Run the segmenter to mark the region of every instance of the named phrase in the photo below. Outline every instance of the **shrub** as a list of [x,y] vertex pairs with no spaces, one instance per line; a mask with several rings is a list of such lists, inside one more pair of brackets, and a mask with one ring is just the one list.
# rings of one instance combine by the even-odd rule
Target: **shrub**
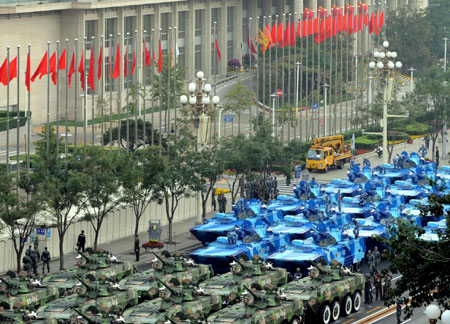
[[357,149],[375,149],[376,147],[380,142],[380,138],[372,139],[368,137],[371,135],[366,135],[358,137],[355,140],[355,145]]
[[228,66],[231,67],[240,67],[241,65],[240,61],[238,60],[240,59],[232,59],[228,62]]

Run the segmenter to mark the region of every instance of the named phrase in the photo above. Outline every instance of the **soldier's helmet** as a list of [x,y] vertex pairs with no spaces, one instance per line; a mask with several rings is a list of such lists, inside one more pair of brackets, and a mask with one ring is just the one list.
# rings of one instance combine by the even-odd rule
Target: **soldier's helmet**
[[330,264],[331,268],[339,269],[342,266],[340,262],[335,259],[334,259],[330,261]]
[[261,259],[259,255],[255,255],[252,257],[252,261],[254,264],[258,264]]
[[167,258],[171,257],[171,255],[169,251],[165,250],[161,252],[161,256]]
[[239,257],[239,259],[241,262],[244,261],[249,261],[249,257],[245,254],[241,254]]
[[311,267],[309,270],[309,276],[314,279],[315,279],[319,277],[319,272],[317,268],[315,267]]
[[238,263],[233,261],[231,264],[231,272],[235,274],[241,273],[242,272],[242,268],[241,267]]
[[251,305],[253,302],[253,296],[249,293],[246,291],[245,290],[242,294],[242,299],[244,304],[247,305]]

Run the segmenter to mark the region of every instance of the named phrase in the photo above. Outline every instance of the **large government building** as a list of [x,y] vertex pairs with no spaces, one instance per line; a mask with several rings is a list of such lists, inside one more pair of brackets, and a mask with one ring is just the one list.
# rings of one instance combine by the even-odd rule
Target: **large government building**
[[[129,45],[129,56],[131,61],[131,43],[137,48],[137,72],[131,78],[142,78],[142,41],[144,37],[150,52],[153,46],[158,57],[158,40],[161,39],[163,53],[167,54],[175,39],[178,49],[178,62],[186,67],[186,80],[193,79],[195,71],[203,70],[208,78],[215,73],[223,76],[227,71],[227,62],[234,58],[240,59],[248,52],[247,43],[250,34],[253,39],[257,33],[257,26],[270,16],[291,13],[292,17],[306,8],[315,10],[319,5],[330,10],[333,5],[341,7],[346,3],[357,6],[357,1],[331,0],[72,0],[53,0],[21,1],[0,0],[0,43],[5,57],[9,46],[10,58],[15,58],[20,45],[20,88],[18,93],[15,80],[10,85],[9,105],[14,108],[19,99],[20,110],[25,110],[27,95],[24,85],[26,58],[29,43],[31,46],[31,60],[32,74],[49,46],[51,54],[55,51],[59,39],[59,54],[67,46],[69,50],[69,63],[78,38],[77,55],[79,61],[83,45],[87,48],[86,57],[89,62],[91,42],[97,58],[100,42],[104,47],[103,55],[107,56],[110,44],[114,49],[120,42],[123,54],[127,41]],[[41,80],[37,79],[31,86],[31,106],[34,124],[44,122],[46,118],[47,92],[47,80],[44,76]],[[423,7],[427,5],[427,0],[365,0],[374,9],[395,9],[400,6]],[[106,79],[103,84],[96,80],[95,97],[112,90],[117,97],[117,90],[123,90],[133,79],[124,80],[122,72],[120,77],[110,84]],[[74,84],[69,91],[69,118],[73,118],[74,110],[74,96],[79,95],[78,105],[82,103],[82,91],[79,85],[79,74],[76,73],[79,94],[75,94]],[[61,114],[59,118],[64,118],[66,72],[62,71],[60,77],[59,97]],[[56,120],[56,86],[50,85],[50,120]],[[2,86],[0,98],[2,109],[7,105],[6,87]],[[218,63],[215,57],[215,37],[216,33],[222,58]],[[118,96],[124,103],[124,93]],[[90,112],[91,98],[86,109]],[[79,118],[83,109],[79,108]]]

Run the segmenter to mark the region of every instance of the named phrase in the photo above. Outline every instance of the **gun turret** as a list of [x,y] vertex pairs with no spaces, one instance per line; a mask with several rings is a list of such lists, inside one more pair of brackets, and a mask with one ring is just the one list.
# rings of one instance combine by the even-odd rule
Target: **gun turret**
[[87,290],[92,290],[93,288],[91,286],[84,282],[82,278],[77,275],[75,275],[75,278],[85,287],[86,287]]
[[237,258],[235,256],[231,256],[231,257],[233,260],[235,262],[241,266],[242,270],[249,268],[248,266],[243,263]]
[[165,265],[168,263],[164,260],[154,252],[152,251],[151,251],[156,258],[164,265]]
[[86,262],[90,262],[91,260],[90,258],[83,253],[78,249],[75,249],[83,259],[85,259]]
[[168,289],[173,296],[182,296],[182,293],[178,292],[170,287],[161,280],[158,278],[157,277],[158,282],[163,285],[166,289]]

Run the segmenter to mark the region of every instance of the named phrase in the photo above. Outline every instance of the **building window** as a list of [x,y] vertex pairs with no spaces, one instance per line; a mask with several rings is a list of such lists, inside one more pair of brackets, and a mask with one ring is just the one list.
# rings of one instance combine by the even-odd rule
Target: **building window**
[[125,34],[123,39],[124,43],[124,56],[127,52],[127,70],[128,72],[127,77],[124,78],[124,89],[128,88],[132,85],[133,81],[133,76],[135,75],[130,75],[133,57],[133,45],[135,36],[136,20],[136,16],[129,16],[125,18],[125,23],[124,28]]
[[168,41],[168,37],[169,27],[172,27],[171,18],[171,13],[162,13],[161,16],[161,20],[160,25],[162,30],[161,31],[161,41],[164,42]]
[[204,10],[196,10],[195,13],[195,36],[202,36],[202,32],[204,17]]
[[233,55],[233,40],[227,40],[227,57],[228,61],[234,58]]
[[186,36],[186,30],[187,18],[188,12],[186,11],[180,11],[178,14],[178,33],[177,38],[180,39],[184,39]]
[[147,31],[147,35],[150,35],[152,30],[152,29],[156,28],[154,26],[154,15],[152,14],[148,14],[150,15],[144,15],[143,18],[143,26],[145,31]]
[[227,10],[227,31],[228,33],[232,33],[233,31],[233,24],[235,19],[234,15],[235,11],[235,7],[228,7]]
[[199,45],[195,45],[195,71],[199,71],[202,70],[202,46],[201,44]]
[[[111,36],[114,39],[117,35],[117,18],[109,18],[105,20],[105,36],[107,40],[110,40]],[[109,47],[110,43],[111,42],[107,41],[105,46],[108,47]]]

